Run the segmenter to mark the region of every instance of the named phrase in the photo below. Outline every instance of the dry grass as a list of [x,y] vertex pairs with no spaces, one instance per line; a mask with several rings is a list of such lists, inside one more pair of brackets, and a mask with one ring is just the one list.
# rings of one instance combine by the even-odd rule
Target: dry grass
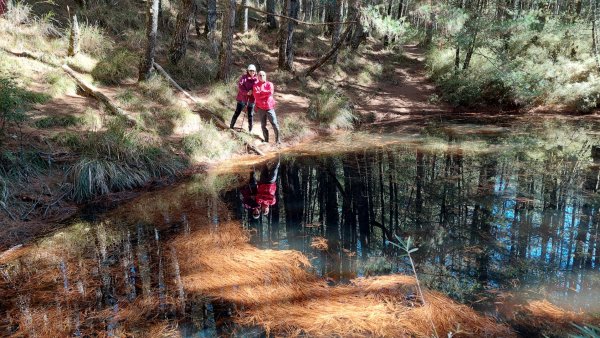
[[326,238],[316,236],[312,238],[312,241],[310,245],[311,247],[312,248],[319,251],[324,251],[328,250],[329,247]]
[[425,307],[419,301],[410,301],[410,296],[415,294],[415,281],[412,277],[397,275],[374,278],[362,278],[353,280],[351,284],[331,287],[308,271],[310,264],[306,257],[295,251],[260,250],[248,244],[248,235],[235,223],[220,224],[218,229],[201,229],[190,236],[183,236],[174,240],[175,251],[186,254],[180,260],[184,285],[188,292],[202,294],[241,306],[245,309],[237,314],[236,320],[242,325],[261,325],[269,333],[288,336],[306,335],[319,337],[324,336],[431,336],[433,332],[429,318],[431,316],[438,332],[443,335],[460,332],[482,336],[513,336],[511,329],[478,314],[469,307],[455,303],[444,295],[434,292],[424,293],[428,303]]
[[526,332],[537,332],[541,334],[548,334],[552,336],[566,336],[568,332],[574,331],[573,322],[580,325],[593,324],[598,325],[599,320],[593,318],[589,315],[582,312],[576,312],[567,310],[555,305],[546,300],[533,300],[528,302],[524,305],[514,304],[514,300],[509,298],[505,302],[506,307],[502,308],[503,314],[506,318],[510,318],[511,323],[521,331]]

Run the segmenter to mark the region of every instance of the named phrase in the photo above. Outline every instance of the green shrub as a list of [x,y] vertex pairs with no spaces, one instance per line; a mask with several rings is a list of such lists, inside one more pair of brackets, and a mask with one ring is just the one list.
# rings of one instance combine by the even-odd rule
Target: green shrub
[[65,127],[74,126],[79,124],[83,121],[81,119],[75,116],[71,115],[54,115],[50,116],[47,116],[35,121],[34,125],[38,128],[43,129],[57,127]]
[[119,49],[108,55],[97,64],[91,73],[95,80],[99,81],[105,84],[120,84],[123,80],[137,76],[137,69],[139,58],[134,54],[124,49]]
[[348,98],[335,88],[324,86],[311,98],[307,114],[309,119],[320,123],[334,129],[349,129],[353,128],[356,118],[353,112]]

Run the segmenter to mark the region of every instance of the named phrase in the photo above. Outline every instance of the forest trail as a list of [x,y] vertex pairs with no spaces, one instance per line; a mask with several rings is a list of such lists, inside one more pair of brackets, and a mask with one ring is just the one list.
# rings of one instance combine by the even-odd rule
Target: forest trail
[[[427,77],[425,66],[425,50],[415,45],[403,45],[402,55],[385,54],[380,50],[372,51],[370,57],[377,60],[382,64],[390,64],[392,69],[384,68],[381,80],[371,85],[362,85],[358,83],[347,82],[344,86],[346,90],[354,94],[353,99],[356,105],[356,109],[361,115],[370,114],[375,114],[375,122],[370,126],[389,125],[394,125],[406,122],[416,122],[428,120],[437,115],[450,113],[453,109],[448,105],[438,100],[435,86]],[[393,74],[385,74],[385,72],[393,69]]]

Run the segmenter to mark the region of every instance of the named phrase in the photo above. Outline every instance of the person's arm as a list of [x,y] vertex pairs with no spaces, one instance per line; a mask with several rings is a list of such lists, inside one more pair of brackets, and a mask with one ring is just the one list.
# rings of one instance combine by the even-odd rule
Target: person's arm
[[244,85],[246,81],[246,80],[245,76],[242,76],[238,82],[238,90],[241,91],[245,91]]
[[270,95],[273,96],[274,94],[274,86],[272,82],[270,82]]

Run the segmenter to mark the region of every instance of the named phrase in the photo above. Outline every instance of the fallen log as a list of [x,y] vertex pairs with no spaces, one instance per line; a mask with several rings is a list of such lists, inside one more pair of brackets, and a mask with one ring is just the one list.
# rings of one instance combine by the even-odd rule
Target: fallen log
[[131,124],[135,125],[137,122],[133,116],[129,113],[120,108],[116,105],[104,94],[99,91],[92,85],[87,83],[72,69],[67,65],[63,63],[62,68],[69,76],[74,79],[77,84],[83,91],[96,99],[105,105],[110,112],[115,115],[122,116],[128,120]]
[[2,50],[14,56],[19,57],[27,58],[38,61],[47,65],[57,67],[61,65],[52,61],[47,57],[43,54],[34,54],[33,52],[25,51],[14,51],[2,48]]
[[[265,154],[260,150],[247,142],[241,138],[238,134],[238,132],[226,125],[222,118],[215,114],[211,111],[204,108],[200,108],[200,110],[195,110],[195,112],[202,112],[210,114],[216,122],[216,124],[220,129],[224,130],[228,130],[233,136],[237,138],[245,144],[249,149],[253,151],[259,155],[264,156]],[[160,65],[154,62],[154,68],[165,78],[178,90],[184,94],[188,98],[193,102],[200,105],[200,101],[194,97],[182,88]]]
[[300,76],[303,77],[307,77],[313,73],[317,69],[327,62],[336,52],[342,45],[344,41],[345,41],[352,30],[352,24],[346,28],[346,30],[340,38],[338,42],[324,55],[319,59]]

